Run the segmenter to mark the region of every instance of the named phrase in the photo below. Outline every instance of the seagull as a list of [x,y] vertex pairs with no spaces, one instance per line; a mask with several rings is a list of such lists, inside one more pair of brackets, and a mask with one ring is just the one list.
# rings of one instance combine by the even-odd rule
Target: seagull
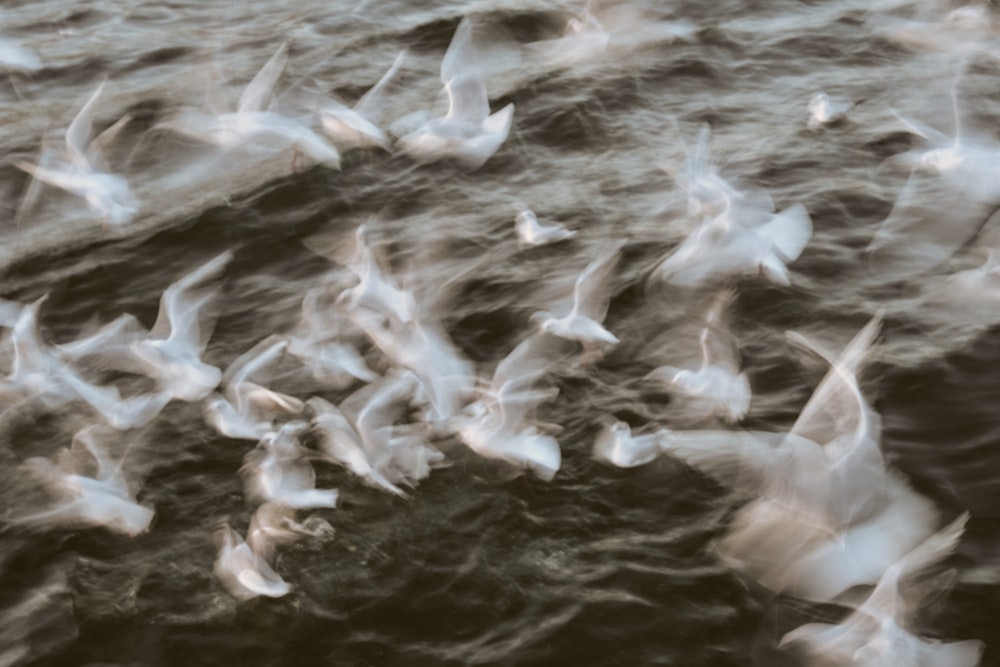
[[336,301],[350,309],[363,307],[375,312],[392,316],[402,322],[410,322],[414,318],[417,307],[413,296],[410,292],[400,289],[392,275],[382,267],[388,263],[377,246],[371,245],[367,239],[367,225],[361,224],[355,232],[355,255],[346,266],[360,279],[356,285],[342,292]]
[[449,103],[446,116],[430,119],[419,128],[399,138],[397,144],[404,153],[421,162],[431,162],[447,158],[455,159],[470,169],[478,169],[495,153],[508,137],[515,105],[509,104],[491,115],[486,87],[477,62],[477,47],[474,41],[472,21],[466,17],[462,20],[442,61],[441,76]]
[[731,211],[733,216],[748,226],[764,223],[774,209],[773,200],[765,190],[738,188],[721,174],[719,166],[711,153],[711,127],[706,124],[700,128],[694,147],[689,147],[674,117],[669,117],[684,154],[683,169],[668,163],[660,163],[660,168],[672,178],[687,195],[687,212],[689,217],[699,221]]
[[[115,387],[95,385],[81,378],[62,357],[62,346],[49,346],[42,339],[39,329],[39,309],[47,299],[47,295],[23,307],[12,329],[13,359],[11,373],[0,381],[0,397],[38,398],[52,410],[75,400],[82,400],[102,416],[109,424],[118,429],[129,429],[145,425],[158,415],[170,398],[158,392],[123,399]],[[93,337],[80,345],[93,344]]]
[[356,432],[373,467],[386,479],[394,485],[404,484],[412,486],[429,476],[432,470],[447,465],[441,452],[428,445],[420,433],[412,428],[397,426],[396,423],[412,400],[419,384],[417,377],[408,371],[390,376],[352,395],[353,402],[365,398],[365,402],[357,412],[354,421]]
[[96,104],[106,82],[102,82],[68,127],[65,136],[66,150],[60,166],[48,166],[49,156],[43,152],[41,162],[36,165],[21,161],[13,162],[16,166],[41,181],[69,192],[86,200],[91,209],[98,213],[106,224],[117,227],[129,223],[139,212],[139,203],[123,176],[111,173],[102,153],[131,118],[127,115],[93,138],[92,127]]
[[[879,226],[865,251],[872,269],[884,278],[901,280],[939,266],[977,235],[1000,204],[1000,188],[995,184],[1000,175],[1000,144],[985,134],[974,134],[962,129],[956,77],[951,89],[952,111],[954,118],[954,137],[896,113],[897,117],[911,133],[926,140],[928,147],[905,152],[887,160],[909,169],[910,175],[887,217]],[[946,218],[950,224],[940,224]]]
[[595,351],[602,345],[613,346],[620,342],[618,338],[604,327],[602,323],[606,315],[611,297],[610,288],[610,279],[620,257],[624,243],[620,241],[591,261],[575,281],[573,293],[573,305],[570,313],[558,318],[549,312],[541,311],[532,315],[532,319],[538,323],[541,331],[552,335],[582,343],[586,350]]
[[203,142],[215,145],[226,151],[240,149],[252,153],[272,155],[291,147],[320,163],[336,169],[341,165],[338,151],[309,127],[288,116],[269,110],[274,94],[274,89],[284,70],[287,60],[287,44],[283,44],[245,88],[233,112],[216,103],[214,113],[188,109],[158,126]]
[[258,441],[274,430],[274,420],[283,415],[297,414],[304,409],[304,403],[295,397],[273,391],[254,382],[249,378],[259,379],[264,370],[275,363],[288,348],[289,340],[273,335],[236,359],[230,366],[223,377],[226,385],[224,395],[209,399],[205,405],[205,420],[225,437]]
[[[37,479],[58,502],[55,508],[36,514],[14,518],[15,523],[50,524],[72,527],[80,525],[99,525],[132,537],[147,531],[154,516],[154,510],[137,503],[135,492],[130,489],[123,471],[124,458],[116,463],[111,460],[105,448],[95,437],[95,426],[80,429],[74,436],[70,450],[64,450],[62,459],[56,464],[46,458],[31,458],[24,463],[25,471]],[[80,465],[73,462],[83,455],[96,463],[96,474],[93,478],[80,472]]]
[[258,444],[258,448],[249,454],[242,471],[248,478],[249,496],[266,501],[274,501],[297,509],[322,508],[336,508],[339,491],[332,489],[315,489],[315,471],[306,459],[308,451],[299,444],[298,437],[308,426],[302,422],[289,422],[264,436]]
[[546,225],[540,224],[534,212],[524,207],[517,215],[515,221],[515,228],[521,247],[538,246],[556,242],[574,237],[577,232],[569,230],[561,224],[557,223]]
[[544,481],[550,481],[561,467],[561,450],[558,442],[548,431],[553,430],[549,425],[536,423],[532,415],[539,405],[553,398],[558,392],[554,389],[534,389],[537,383],[557,360],[558,348],[551,337],[537,331],[523,341],[499,363],[488,386],[480,390],[478,398],[466,408],[465,412],[453,419],[454,427],[463,443],[481,456],[506,462],[517,468],[528,470]]
[[94,355],[107,366],[115,369],[147,376],[157,381],[159,390],[179,400],[196,401],[205,398],[217,387],[222,377],[222,371],[201,360],[215,321],[204,314],[204,310],[214,296],[198,290],[198,286],[217,276],[232,259],[233,253],[228,250],[187,274],[166,289],[161,298],[157,319],[147,335],[139,340],[127,339],[120,346],[110,346],[106,353]]
[[[951,554],[957,546],[968,518],[966,513],[910,551],[887,569],[868,598],[840,624],[809,623],[787,633],[778,646],[799,646],[824,665],[838,666],[903,667],[974,667],[978,665],[984,646],[980,640],[949,642],[922,639],[910,632],[919,599],[915,599],[913,579]],[[929,592],[923,589],[921,598]]]
[[811,219],[805,207],[798,203],[777,213],[769,211],[755,212],[766,221],[747,227],[731,206],[718,215],[708,218],[654,269],[653,275],[672,284],[685,287],[694,287],[735,275],[763,275],[773,282],[787,286],[791,284],[786,264],[796,260],[807,244],[812,233]]
[[235,598],[247,600],[260,596],[276,598],[289,594],[291,587],[272,568],[264,557],[259,554],[234,530],[228,524],[220,528],[221,538],[221,545],[214,567],[214,573]]
[[808,124],[809,129],[815,130],[838,123],[846,118],[849,111],[855,106],[855,102],[849,100],[831,99],[827,93],[821,91],[815,94],[811,99],[808,106],[810,117]]
[[749,410],[751,399],[751,388],[746,374],[740,372],[738,348],[724,321],[724,315],[735,295],[734,290],[728,289],[720,292],[714,300],[706,319],[706,325],[699,337],[702,353],[701,365],[697,370],[686,368],[680,369],[669,366],[662,366],[650,372],[646,377],[664,384],[667,388],[683,394],[707,406],[710,415],[720,414],[731,423],[740,421]]
[[405,51],[401,51],[390,68],[371,89],[366,92],[351,109],[336,101],[330,101],[321,109],[320,114],[323,129],[333,141],[343,149],[358,147],[362,148],[379,147],[388,150],[389,140],[384,131],[375,124],[378,115],[380,115],[384,92],[399,69],[405,57]]
[[593,449],[594,456],[597,460],[607,462],[622,468],[641,466],[655,459],[662,453],[661,444],[664,437],[669,433],[669,429],[661,429],[657,431],[640,435],[633,435],[630,426],[624,421],[611,421],[604,425],[596,438]]
[[877,316],[856,335],[837,359],[804,337],[791,336],[797,343],[808,346],[830,364],[830,369],[788,433],[705,431],[673,431],[662,441],[663,450],[751,495],[752,499],[737,515],[718,546],[723,559],[733,567],[752,576],[768,588],[816,601],[829,601],[855,585],[875,583],[890,565],[934,532],[938,514],[932,503],[911,490],[899,475],[886,467],[879,445],[880,420],[864,400],[855,377],[867,355],[881,322]]
[[319,397],[312,397],[307,402],[314,415],[311,423],[314,431],[320,435],[319,444],[321,452],[332,461],[342,465],[374,487],[379,488],[400,497],[407,497],[406,492],[390,481],[376,468],[364,445],[364,440],[343,414],[334,405]]
[[379,376],[368,367],[355,345],[345,339],[344,331],[348,319],[341,313],[328,313],[319,306],[320,299],[328,292],[326,287],[320,286],[309,289],[303,298],[301,319],[296,329],[287,335],[289,343],[286,351],[301,360],[313,378],[334,389],[346,389],[357,381],[372,382]]

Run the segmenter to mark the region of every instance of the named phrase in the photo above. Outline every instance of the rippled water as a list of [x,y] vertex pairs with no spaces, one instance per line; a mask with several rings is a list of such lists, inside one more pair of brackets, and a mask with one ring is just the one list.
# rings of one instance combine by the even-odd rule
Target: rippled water
[[[317,465],[320,486],[341,488],[339,509],[313,511],[336,529],[330,539],[306,539],[282,550],[276,568],[294,589],[287,598],[239,603],[213,578],[214,528],[227,519],[242,530],[252,514],[238,471],[252,445],[220,438],[203,423],[200,405],[173,402],[150,427],[127,435],[146,471],[139,500],[157,510],[152,531],[132,539],[97,530],[32,532],[5,526],[0,547],[0,604],[9,611],[0,632],[0,664],[404,665],[408,664],[795,665],[774,646],[793,627],[835,612],[775,595],[727,570],[712,548],[741,499],[668,456],[639,469],[614,470],[590,458],[599,415],[676,426],[664,397],[645,393],[633,382],[655,365],[656,351],[675,345],[705,295],[647,285],[649,269],[691,230],[683,215],[684,194],[658,165],[678,160],[703,123],[712,125],[713,153],[726,176],[771,192],[779,208],[802,202],[816,229],[786,288],[748,277],[740,282],[732,320],[755,397],[746,428],[787,429],[819,379],[820,370],[802,367],[783,335],[789,328],[842,343],[881,307],[887,316],[877,368],[863,378],[863,390],[883,419],[883,446],[891,461],[949,517],[968,509],[973,515],[954,562],[959,572],[955,589],[920,614],[924,634],[945,639],[978,638],[987,642],[982,665],[1000,665],[1000,344],[993,301],[961,310],[926,301],[920,290],[983,259],[975,248],[962,250],[944,268],[891,284],[876,279],[860,255],[906,178],[879,165],[913,143],[889,108],[951,131],[950,90],[958,62],[937,52],[916,52],[876,34],[870,21],[880,11],[912,16],[906,4],[854,2],[673,2],[653,11],[663,21],[690,21],[695,34],[677,39],[646,24],[596,58],[557,68],[514,47],[499,55],[489,88],[493,108],[515,103],[512,136],[477,172],[376,151],[345,154],[341,171],[295,168],[290,155],[214,172],[192,157],[200,148],[152,128],[182,105],[202,105],[209,69],[236,94],[285,40],[290,54],[281,103],[293,106],[303,91],[335,92],[351,102],[379,78],[403,47],[409,54],[388,116],[432,103],[440,87],[438,64],[462,15],[474,14],[519,44],[557,37],[573,8],[530,0],[501,3],[313,2],[103,2],[10,2],[2,10],[3,33],[38,51],[46,67],[0,80],[0,200],[4,298],[28,301],[49,293],[42,324],[49,341],[70,340],[93,318],[103,323],[126,311],[151,324],[164,287],[226,248],[236,252],[221,287],[222,313],[206,358],[223,367],[258,340],[295,325],[303,292],[336,264],[303,245],[343,245],[368,218],[398,266],[415,265],[452,287],[443,325],[466,356],[489,366],[522,340],[553,284],[566,284],[613,239],[627,239],[607,322],[624,343],[593,368],[559,367],[557,399],[543,407],[543,418],[562,424],[563,467],[551,483],[515,476],[455,444],[441,443],[454,465],[434,472],[406,501],[370,489],[337,467]],[[109,79],[97,115],[103,125],[133,113],[115,155],[143,203],[142,216],[122,233],[108,233],[77,200],[52,190],[15,226],[26,178],[9,160],[34,157],[45,134],[64,128],[104,76]],[[1,429],[5,507],[21,503],[18,462],[65,448],[80,414],[8,414]],[[969,57],[959,91],[970,121],[989,128],[1000,115],[1000,76],[987,51]],[[580,232],[569,242],[521,252],[512,231],[518,201]],[[819,89],[861,101],[847,122],[817,133],[806,129],[808,99]],[[308,397],[310,385],[290,371],[277,381],[284,391]]]

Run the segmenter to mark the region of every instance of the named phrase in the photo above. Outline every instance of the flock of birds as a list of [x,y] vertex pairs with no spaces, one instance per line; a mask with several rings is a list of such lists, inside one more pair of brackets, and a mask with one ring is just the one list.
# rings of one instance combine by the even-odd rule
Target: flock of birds
[[[552,481],[561,467],[560,426],[538,420],[537,411],[558,392],[545,378],[568,358],[586,369],[622,341],[605,323],[623,242],[608,244],[549,307],[532,315],[533,329],[487,374],[462,355],[442,323],[450,286],[409,283],[393,273],[381,247],[364,224],[357,229],[345,269],[305,293],[300,321],[291,331],[266,337],[222,370],[202,360],[214,327],[216,287],[233,255],[225,252],[177,280],[161,295],[159,315],[150,330],[127,314],[72,342],[48,343],[39,328],[44,298],[29,304],[0,301],[1,352],[10,371],[0,382],[0,399],[7,410],[28,406],[53,411],[70,404],[86,406],[98,421],[77,432],[70,447],[53,458],[31,458],[22,466],[52,497],[46,510],[7,513],[6,522],[30,526],[102,526],[132,537],[151,529],[155,510],[138,501],[138,482],[127,474],[127,453],[111,454],[111,431],[137,429],[152,422],[170,401],[202,402],[205,422],[224,437],[257,443],[242,467],[247,497],[258,505],[246,534],[221,526],[215,574],[238,599],[285,596],[292,588],[273,567],[278,547],[323,531],[323,524],[295,519],[299,510],[337,507],[338,490],[317,488],[313,461],[339,464],[375,489],[406,499],[433,470],[449,464],[437,443],[456,440],[481,456]],[[593,446],[594,457],[621,468],[642,465],[662,455],[674,456],[750,497],[718,543],[719,554],[732,568],[774,590],[814,601],[850,604],[855,610],[838,624],[807,624],[786,634],[780,645],[796,645],[820,664],[973,666],[981,659],[982,643],[972,640],[944,643],[914,634],[914,607],[933,587],[913,584],[954,552],[968,515],[944,523],[936,507],[887,464],[880,446],[880,421],[858,384],[881,328],[878,314],[840,350],[789,332],[788,341],[820,359],[829,369],[789,432],[734,430],[751,408],[752,393],[726,313],[737,296],[733,278],[750,276],[789,286],[789,266],[806,248],[813,231],[810,215],[801,203],[778,211],[769,193],[724,176],[712,158],[707,127],[672,176],[685,193],[693,231],[656,265],[649,282],[711,293],[699,333],[700,355],[682,367],[661,364],[644,377],[713,428],[678,430],[660,427],[634,434],[628,424],[607,416]],[[227,150],[269,158],[291,149],[317,163],[339,168],[341,150],[395,149],[423,162],[450,159],[476,170],[500,148],[511,130],[514,106],[491,112],[472,20],[462,20],[440,66],[447,113],[415,112],[387,127],[379,121],[385,90],[406,59],[403,55],[353,107],[332,101],[318,112],[321,131],[270,106],[288,56],[283,44],[244,90],[235,108],[211,99],[207,109],[186,109],[161,127]],[[911,170],[911,181],[870,246],[870,254],[902,252],[912,272],[940,263],[975,232],[922,238],[931,211],[918,199],[930,179],[983,206],[1000,204],[997,187],[980,185],[982,164],[996,164],[1000,146],[988,139],[952,138],[900,115],[906,129],[929,145],[894,160]],[[15,163],[37,180],[79,196],[109,226],[124,226],[142,211],[124,176],[112,172],[103,153],[130,118],[125,117],[93,136],[102,83],[66,130],[64,150],[46,150],[37,163]],[[955,45],[943,38],[989,17],[988,9],[969,6],[947,13],[938,24],[896,26],[901,41],[922,34],[939,49]],[[270,389],[277,365],[292,362],[330,392],[355,389],[337,405],[318,395],[302,398]],[[563,242],[576,234],[558,223],[544,223],[525,205],[513,222],[521,248]],[[611,36],[590,8],[570,23],[561,51],[604,49]],[[808,105],[807,127],[819,132],[846,119],[854,104],[818,93]],[[148,379],[147,391],[124,396],[120,387],[87,379],[94,370]],[[39,58],[15,45],[1,44],[0,59],[30,70]],[[975,223],[972,214],[949,225],[962,231]],[[980,274],[997,270],[992,254]],[[865,599],[854,595],[862,586],[873,586]],[[974,271],[955,278],[975,282]]]

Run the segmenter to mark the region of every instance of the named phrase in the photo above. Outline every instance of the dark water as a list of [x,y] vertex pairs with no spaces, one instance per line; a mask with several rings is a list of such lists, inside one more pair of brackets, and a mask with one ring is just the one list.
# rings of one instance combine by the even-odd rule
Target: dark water
[[[962,249],[947,266],[890,285],[873,279],[860,254],[906,180],[878,165],[915,142],[894,123],[889,107],[950,131],[950,91],[957,60],[938,51],[915,51],[876,33],[870,20],[881,13],[918,17],[935,9],[859,2],[676,2],[653,9],[661,21],[689,20],[698,29],[683,40],[641,29],[592,60],[557,68],[516,52],[489,82],[492,107],[515,103],[512,136],[482,169],[471,172],[447,163],[424,165],[384,152],[349,152],[339,172],[320,167],[293,171],[289,156],[190,178],[192,145],[151,129],[177,106],[203,102],[202,68],[212,62],[237,92],[283,40],[290,44],[289,97],[313,84],[353,100],[379,77],[402,47],[410,53],[394,108],[403,113],[434,99],[438,64],[462,15],[473,13],[521,43],[556,37],[569,9],[541,2],[412,4],[377,1],[357,3],[185,3],[99,2],[82,9],[54,2],[10,2],[2,9],[4,33],[37,50],[47,66],[0,82],[0,149],[9,156],[33,157],[44,133],[64,127],[103,76],[110,79],[100,115],[108,124],[128,110],[135,114],[117,149],[143,205],[143,215],[121,234],[107,233],[78,201],[51,190],[19,227],[12,223],[27,180],[11,163],[0,167],[4,212],[2,297],[27,302],[48,293],[42,331],[53,343],[73,339],[87,324],[130,312],[151,325],[164,287],[227,248],[236,252],[220,286],[222,311],[206,359],[222,367],[267,334],[288,331],[297,320],[303,293],[337,265],[303,245],[308,238],[343,246],[365,220],[387,244],[395,266],[416,266],[451,284],[442,324],[463,353],[488,369],[524,337],[550,283],[569,282],[609,241],[627,239],[607,322],[623,343],[591,369],[562,365],[553,372],[560,395],[542,408],[542,418],[561,424],[562,469],[548,484],[480,459],[456,442],[437,442],[453,465],[433,472],[405,501],[369,488],[339,468],[317,463],[318,487],[341,489],[340,507],[310,512],[333,526],[333,537],[302,540],[280,550],[276,568],[294,590],[285,598],[238,603],[213,577],[214,529],[227,520],[241,532],[253,511],[238,472],[252,444],[221,438],[204,424],[200,405],[172,402],[149,427],[123,434],[145,474],[139,501],[157,511],[152,530],[132,539],[98,529],[33,531],[5,525],[0,543],[0,665],[210,665],[797,665],[774,647],[784,633],[807,621],[837,619],[838,610],[776,595],[726,569],[712,548],[742,499],[668,456],[635,470],[612,470],[590,456],[601,413],[633,423],[673,425],[666,397],[643,392],[633,381],[657,365],[650,360],[703,305],[705,294],[648,285],[647,273],[690,229],[679,214],[686,198],[657,164],[683,155],[671,116],[689,141],[707,121],[723,174],[771,192],[779,208],[803,202],[816,229],[786,288],[748,277],[739,282],[732,320],[755,397],[745,428],[777,430],[790,427],[821,374],[802,366],[783,336],[790,328],[842,343],[880,307],[887,313],[878,362],[862,379],[864,394],[883,418],[883,448],[894,465],[949,518],[968,509],[972,517],[953,562],[958,572],[955,588],[920,612],[920,631],[930,637],[985,640],[982,665],[1000,665],[1000,331],[992,303],[956,311],[921,299],[923,289],[982,260],[976,249]],[[13,510],[25,502],[19,462],[59,451],[87,416],[71,410],[7,413],[2,428],[3,504]],[[988,128],[1000,114],[1000,82],[988,45],[968,58],[960,95],[969,117]],[[569,242],[520,252],[512,230],[517,201],[580,232]],[[808,99],[820,89],[861,101],[847,122],[818,133],[806,129]],[[315,389],[290,366],[275,385],[305,399]],[[323,394],[336,403],[350,392]]]

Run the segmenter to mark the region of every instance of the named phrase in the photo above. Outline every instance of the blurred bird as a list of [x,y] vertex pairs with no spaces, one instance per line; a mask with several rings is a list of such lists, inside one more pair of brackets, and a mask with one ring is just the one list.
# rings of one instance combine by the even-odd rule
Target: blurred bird
[[778,646],[801,646],[819,664],[834,667],[844,666],[897,667],[973,667],[978,664],[984,647],[983,642],[976,640],[945,642],[923,639],[911,633],[912,620],[923,597],[929,592],[926,588],[920,595],[915,593],[912,580],[947,557],[957,546],[968,518],[966,513],[907,553],[885,571],[869,597],[840,624],[809,623],[787,633]]
[[[60,159],[55,159],[56,165],[48,165],[54,158],[44,150],[38,165],[16,160],[15,165],[39,180],[83,198],[105,223],[116,227],[128,223],[138,214],[140,205],[123,176],[111,172],[103,154],[108,145],[115,139],[130,117],[126,115],[95,137],[91,136],[96,103],[106,83],[102,82],[68,127],[65,136],[65,155]],[[22,203],[22,211],[31,207],[36,191],[29,187],[28,195]]]
[[[74,436],[71,449],[65,450],[58,464],[44,458],[32,458],[25,462],[24,469],[37,480],[57,502],[54,508],[38,513],[13,518],[13,522],[34,525],[51,525],[68,527],[87,526],[101,526],[133,537],[148,530],[154,516],[154,511],[136,502],[136,491],[131,489],[123,471],[124,457],[117,462],[112,462],[105,445],[97,440],[100,436],[93,426],[79,430]],[[91,460],[96,466],[96,474],[92,477],[84,474],[81,456]]]
[[449,102],[448,112],[445,116],[431,119],[418,128],[400,137],[397,144],[403,152],[422,162],[430,162],[446,158],[455,159],[471,169],[478,169],[497,151],[507,138],[511,127],[514,105],[509,104],[491,115],[486,87],[478,58],[472,20],[467,17],[462,20],[442,61],[441,76]]
[[517,215],[515,221],[515,228],[521,247],[538,246],[556,242],[574,237],[576,232],[567,229],[564,225],[556,223],[544,225],[539,222],[534,212],[524,207]]
[[210,100],[211,112],[192,109],[183,110],[174,117],[157,126],[230,151],[240,149],[252,154],[273,155],[290,148],[332,168],[339,169],[340,157],[337,150],[308,126],[289,116],[270,110],[274,96],[274,90],[287,62],[287,45],[283,44],[245,88],[234,111],[221,102]]
[[363,95],[352,108],[333,100],[328,101],[320,112],[323,129],[334,142],[343,149],[358,147],[362,148],[377,147],[388,149],[389,140],[384,131],[376,124],[385,103],[383,97],[387,88],[403,62],[406,51],[401,51],[390,68],[379,80],[376,84]]

